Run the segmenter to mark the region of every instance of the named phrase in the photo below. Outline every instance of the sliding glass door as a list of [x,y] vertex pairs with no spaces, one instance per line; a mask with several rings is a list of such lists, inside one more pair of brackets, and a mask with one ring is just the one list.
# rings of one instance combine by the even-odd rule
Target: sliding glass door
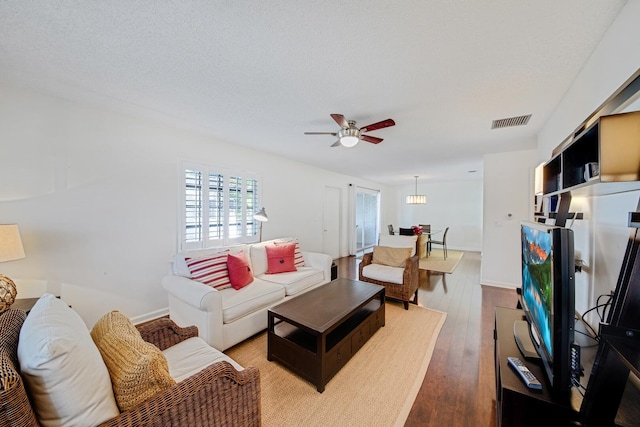
[[363,252],[367,249],[376,245],[379,232],[379,191],[367,189],[358,186],[356,190],[355,216],[356,248],[357,252]]

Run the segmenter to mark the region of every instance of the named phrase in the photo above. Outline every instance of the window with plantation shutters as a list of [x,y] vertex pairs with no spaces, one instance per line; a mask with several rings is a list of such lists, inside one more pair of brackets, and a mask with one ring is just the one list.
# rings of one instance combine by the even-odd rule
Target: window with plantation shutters
[[252,217],[259,208],[259,180],[255,175],[201,164],[184,164],[181,169],[181,188],[182,202],[180,232],[180,250],[203,248],[246,242],[256,240],[259,230],[259,223]]

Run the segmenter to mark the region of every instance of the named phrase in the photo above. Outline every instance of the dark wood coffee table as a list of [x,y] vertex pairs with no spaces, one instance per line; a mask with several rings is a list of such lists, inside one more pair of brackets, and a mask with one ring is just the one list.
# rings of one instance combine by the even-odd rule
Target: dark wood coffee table
[[269,361],[276,361],[316,385],[318,392],[323,392],[326,384],[385,322],[385,287],[377,285],[341,278],[268,309],[268,344],[267,357]]

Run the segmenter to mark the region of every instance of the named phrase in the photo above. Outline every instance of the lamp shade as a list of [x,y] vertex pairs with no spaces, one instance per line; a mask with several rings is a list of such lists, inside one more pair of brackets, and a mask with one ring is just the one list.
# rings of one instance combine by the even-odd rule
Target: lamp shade
[[10,261],[25,258],[25,254],[17,224],[0,224],[0,262]]
[[[25,258],[25,255],[17,224],[0,224],[0,262],[10,261]],[[0,314],[11,307],[17,295],[17,288],[14,282],[6,276],[0,274]]]
[[418,176],[415,176],[415,194],[406,196],[406,204],[426,204],[426,195],[421,195],[417,194],[417,182]]
[[266,213],[264,206],[261,210],[254,214],[253,218],[261,222],[268,221],[268,217]]
[[341,144],[345,147],[349,148],[353,147],[359,142],[359,138],[354,136],[345,136],[340,139]]
[[416,194],[414,195],[410,195],[406,196],[406,204],[426,204],[426,195],[420,195]]

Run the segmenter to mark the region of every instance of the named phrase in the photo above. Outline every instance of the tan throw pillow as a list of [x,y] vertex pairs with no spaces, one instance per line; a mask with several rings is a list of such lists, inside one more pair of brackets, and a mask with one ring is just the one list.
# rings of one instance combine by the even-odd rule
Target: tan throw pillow
[[121,411],[125,411],[134,407],[161,391],[174,385],[175,381],[170,375],[166,358],[156,346],[143,340],[139,332],[127,317],[118,311],[113,311],[103,316],[95,325],[90,334],[100,352],[109,372],[117,404]]
[[405,267],[406,259],[411,256],[411,248],[395,248],[383,246],[375,246],[373,249],[373,258],[372,263],[385,265],[395,267]]

